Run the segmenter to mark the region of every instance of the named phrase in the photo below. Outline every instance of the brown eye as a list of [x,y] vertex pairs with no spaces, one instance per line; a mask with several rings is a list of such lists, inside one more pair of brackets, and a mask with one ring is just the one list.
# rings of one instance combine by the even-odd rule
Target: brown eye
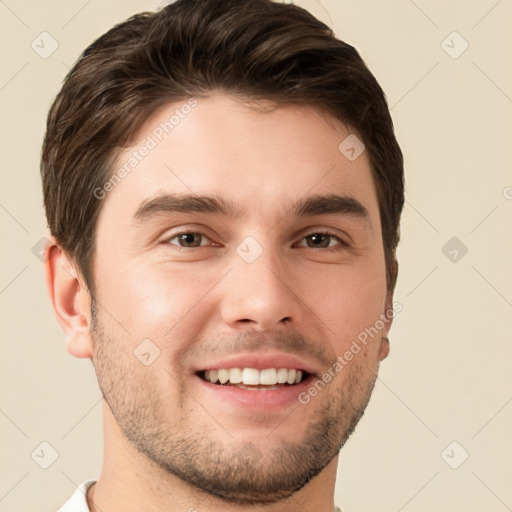
[[[199,233],[189,232],[183,232],[185,233],[180,233],[172,237],[167,241],[172,245],[178,245],[185,248],[198,247],[202,245],[201,243],[202,239],[206,238],[205,236]],[[177,244],[171,242],[176,239],[179,243]]]
[[306,239],[311,241],[311,245],[310,243],[309,246],[314,247],[329,247],[330,237],[331,236],[319,233],[317,234],[309,235]]
[[301,246],[305,246],[311,248],[329,248],[337,246],[346,246],[346,244],[337,236],[331,233],[325,232],[316,232],[308,235],[304,237],[301,241],[306,239],[306,245],[300,244]]

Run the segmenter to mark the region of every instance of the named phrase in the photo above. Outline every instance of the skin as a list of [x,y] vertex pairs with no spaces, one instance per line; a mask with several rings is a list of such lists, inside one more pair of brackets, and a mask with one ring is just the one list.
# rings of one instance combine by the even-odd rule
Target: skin
[[[380,361],[387,356],[389,323],[306,406],[295,400],[281,409],[257,412],[207,398],[194,370],[212,359],[241,353],[279,351],[305,358],[320,375],[348,350],[353,340],[391,306],[391,296],[386,287],[385,266],[377,196],[366,152],[351,162],[338,149],[350,128],[309,106],[283,106],[263,113],[226,94],[216,93],[198,100],[198,104],[102,201],[93,267],[96,290],[93,317],[91,313],[91,297],[76,266],[53,238],[47,250],[46,277],[52,303],[67,340],[67,351],[78,358],[92,358],[104,398],[104,457],[102,474],[87,496],[92,511],[112,512],[116,510],[181,511],[295,511],[299,509],[332,512],[338,453],[363,412],[372,391]],[[220,196],[238,203],[245,214],[237,218],[201,213],[161,213],[139,223],[132,218],[143,201],[161,192]],[[370,218],[335,214],[295,217],[290,209],[293,202],[312,195],[333,193],[353,197],[365,207]],[[118,157],[119,168],[160,122],[167,120],[179,104],[168,105],[153,115],[141,128],[137,140]],[[252,236],[264,251],[253,263],[246,263],[235,250],[247,236]],[[146,367],[132,352],[147,338],[161,351],[159,357]],[[197,247],[181,247],[177,233],[201,233]],[[334,234],[323,248],[313,246],[310,235],[327,230]]]

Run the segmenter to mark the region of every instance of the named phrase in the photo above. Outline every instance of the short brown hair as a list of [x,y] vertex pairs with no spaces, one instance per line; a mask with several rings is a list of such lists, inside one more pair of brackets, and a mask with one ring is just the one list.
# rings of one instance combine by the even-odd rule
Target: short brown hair
[[112,174],[114,161],[120,150],[133,140],[144,121],[162,105],[194,97],[203,97],[216,90],[251,100],[269,100],[277,104],[298,104],[316,107],[349,125],[363,141],[368,152],[379,202],[388,290],[393,291],[398,271],[395,252],[399,239],[399,223],[404,201],[403,157],[395,137],[391,118],[383,91],[355,49],[335,37],[331,29],[299,6],[265,0],[180,0],[159,11],[138,14],[115,26],[88,47],[68,74],[49,112],[41,162],[45,208],[50,230],[59,244],[75,261],[91,293],[95,290],[91,271],[95,245],[95,229],[102,201],[92,192],[102,186]]

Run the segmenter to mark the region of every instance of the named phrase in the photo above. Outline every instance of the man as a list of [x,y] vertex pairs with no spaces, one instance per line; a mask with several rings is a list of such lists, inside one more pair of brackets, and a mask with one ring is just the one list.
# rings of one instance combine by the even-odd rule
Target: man
[[334,493],[338,454],[360,419],[371,395],[380,362],[388,354],[397,266],[395,255],[403,200],[403,163],[383,92],[353,47],[336,39],[331,30],[300,7],[263,0],[181,0],[156,13],[139,14],[110,30],[87,48],[66,79],[50,111],[42,156],[44,201],[52,238],[46,253],[46,277],[51,300],[72,356],[92,359],[104,401],[104,461],[100,478],[84,482],[61,511],[320,511],[335,511]]

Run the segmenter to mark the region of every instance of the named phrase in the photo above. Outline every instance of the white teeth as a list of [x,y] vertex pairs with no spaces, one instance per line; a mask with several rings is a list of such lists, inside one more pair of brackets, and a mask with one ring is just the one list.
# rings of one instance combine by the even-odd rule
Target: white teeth
[[229,381],[233,384],[237,384],[242,382],[242,370],[239,368],[232,368],[228,370],[229,372]]
[[249,368],[244,368],[242,372],[242,381],[244,385],[258,385],[260,384],[259,377],[259,373],[260,373],[257,369]]
[[290,369],[292,370],[288,370],[287,383],[290,384],[290,385],[295,383],[296,371],[295,369]]
[[225,384],[229,379],[229,371],[225,369],[222,369],[218,370],[218,376],[220,384]]
[[259,377],[259,384],[262,385],[275,385],[277,382],[277,374],[276,369],[272,368],[267,369],[261,370]]
[[287,381],[288,370],[285,368],[280,368],[277,372],[277,383],[286,383]]
[[282,368],[267,368],[260,371],[253,368],[231,368],[229,369],[206,370],[204,374],[204,379],[210,382],[224,384],[228,383],[235,384],[241,384],[249,386],[273,386],[277,384],[282,384],[287,383],[290,385],[297,384],[302,381],[303,373],[301,370]]

